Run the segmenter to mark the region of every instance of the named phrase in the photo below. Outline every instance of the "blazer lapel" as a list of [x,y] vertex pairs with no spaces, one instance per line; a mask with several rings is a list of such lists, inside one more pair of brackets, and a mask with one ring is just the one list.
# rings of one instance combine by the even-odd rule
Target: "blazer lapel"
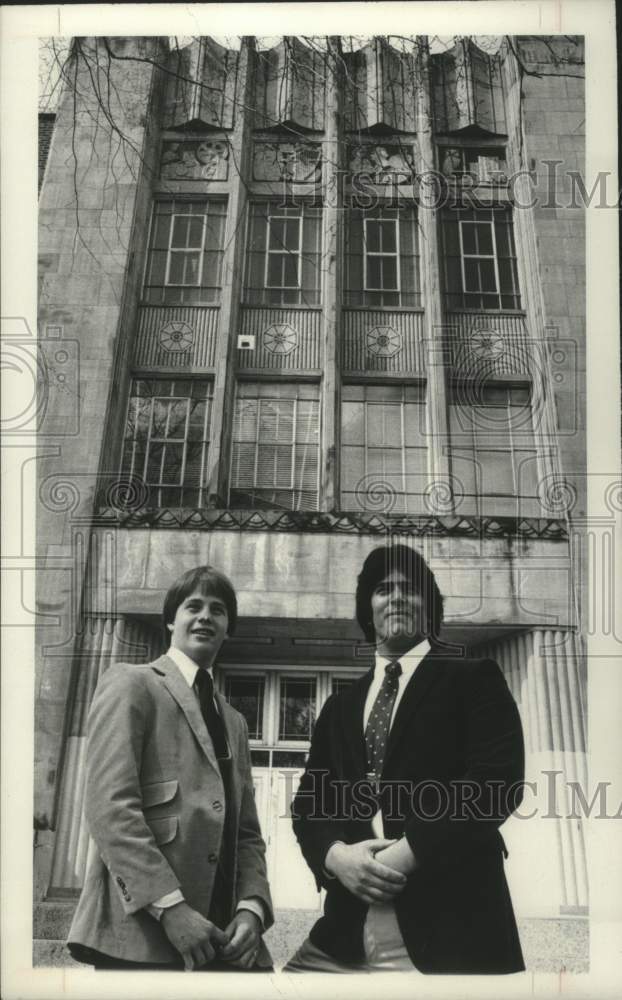
[[397,708],[394,720],[390,730],[383,768],[383,772],[386,772],[392,757],[404,736],[412,726],[414,717],[422,702],[431,688],[440,678],[444,671],[444,663],[431,650],[418,665],[406,688]]
[[163,682],[174,699],[182,710],[190,727],[209,762],[220,776],[217,759],[200,708],[198,701],[194,693],[172,659],[164,655],[151,666],[161,674]]
[[355,683],[349,697],[344,699],[343,710],[344,744],[350,757],[351,767],[350,777],[354,780],[365,777],[366,771],[365,749],[363,719],[366,698],[373,678],[374,668],[372,667],[366,674]]

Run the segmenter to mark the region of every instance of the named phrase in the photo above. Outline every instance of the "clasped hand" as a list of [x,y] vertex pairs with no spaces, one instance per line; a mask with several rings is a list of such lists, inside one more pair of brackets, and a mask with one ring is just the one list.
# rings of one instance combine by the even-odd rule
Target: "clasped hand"
[[335,875],[350,892],[365,903],[390,903],[402,891],[406,883],[406,875],[376,860],[375,853],[392,845],[395,841],[383,839],[370,839],[354,844],[336,843],[332,845],[326,855],[325,864],[326,870]]
[[184,902],[163,910],[162,926],[171,944],[181,954],[186,970],[192,970],[212,962],[216,956],[233,965],[242,968],[249,968],[254,962],[260,942],[261,932],[260,921],[256,915],[246,910],[239,910],[226,928],[222,930]]

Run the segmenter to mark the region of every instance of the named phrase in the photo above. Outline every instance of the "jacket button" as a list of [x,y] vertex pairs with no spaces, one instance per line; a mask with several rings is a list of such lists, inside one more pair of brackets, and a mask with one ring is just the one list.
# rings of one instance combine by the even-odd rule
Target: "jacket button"
[[215,811],[219,811],[223,809],[222,802],[219,800],[215,800],[212,804],[213,808]]
[[208,861],[213,864],[217,862],[218,858],[218,856],[214,853],[210,853],[208,856]]

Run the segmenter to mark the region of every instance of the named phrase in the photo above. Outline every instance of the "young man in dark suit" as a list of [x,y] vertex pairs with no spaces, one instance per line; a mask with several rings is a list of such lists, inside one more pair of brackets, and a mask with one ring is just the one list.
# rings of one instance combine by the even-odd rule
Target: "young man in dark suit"
[[284,971],[418,971],[424,973],[511,973],[525,969],[503,865],[505,846],[498,828],[521,801],[524,766],[523,738],[517,707],[498,666],[491,660],[448,656],[437,639],[443,616],[443,601],[431,571],[419,553],[402,544],[372,550],[359,576],[356,597],[357,619],[367,639],[375,644],[375,667],[353,685],[329,698],[317,719],[307,765],[292,807],[295,834],[319,888],[327,889],[324,912]]
[[266,873],[265,854],[253,793],[247,725],[243,717],[214,692],[212,668],[223,641],[235,628],[238,601],[229,579],[211,566],[202,566],[183,575],[171,587],[164,602],[163,620],[171,644],[167,654],[147,665],[116,664],[107,671],[98,685],[89,714],[85,814],[94,845],[84,887],[69,935],[71,955],[100,969],[267,970],[272,963],[261,936],[274,920]]

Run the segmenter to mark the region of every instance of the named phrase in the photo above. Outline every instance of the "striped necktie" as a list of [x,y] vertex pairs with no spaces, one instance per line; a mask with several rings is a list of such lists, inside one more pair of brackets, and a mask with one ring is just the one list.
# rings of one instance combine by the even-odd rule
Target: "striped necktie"
[[369,775],[374,774],[377,781],[381,778],[393,709],[398,689],[399,677],[403,671],[398,660],[390,662],[385,668],[385,676],[372,708],[365,731],[367,770]]

